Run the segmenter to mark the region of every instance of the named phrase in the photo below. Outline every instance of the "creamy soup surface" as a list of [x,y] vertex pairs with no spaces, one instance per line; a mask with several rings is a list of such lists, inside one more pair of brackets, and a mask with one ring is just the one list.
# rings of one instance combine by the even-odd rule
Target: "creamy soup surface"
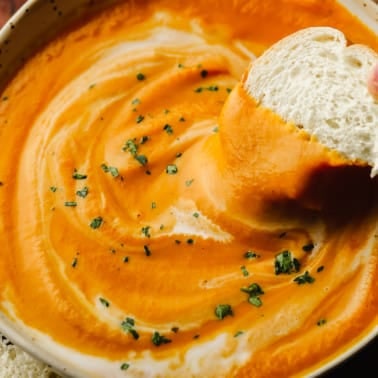
[[[106,376],[222,377],[276,377],[302,375],[327,362],[370,333],[377,325],[377,312],[376,183],[369,178],[368,168],[345,167],[318,172],[313,182],[303,182],[299,191],[296,176],[304,166],[315,169],[327,153],[320,145],[247,97],[239,83],[251,62],[271,44],[294,31],[312,25],[330,25],[343,31],[351,43],[364,43],[378,50],[377,37],[334,1],[289,0],[283,1],[155,1],[124,1],[62,34],[27,62],[2,92],[0,104],[0,138],[2,142],[0,166],[0,243],[1,311],[36,338],[48,335],[47,347],[73,363],[76,374]],[[296,144],[305,158],[286,176],[269,175],[270,164],[276,160],[288,164]],[[297,201],[300,191],[313,192],[317,190],[323,195],[320,207],[304,207]],[[287,143],[287,154],[266,146],[280,137]],[[283,182],[293,189],[285,199],[281,189]],[[327,191],[319,182],[327,183]]]

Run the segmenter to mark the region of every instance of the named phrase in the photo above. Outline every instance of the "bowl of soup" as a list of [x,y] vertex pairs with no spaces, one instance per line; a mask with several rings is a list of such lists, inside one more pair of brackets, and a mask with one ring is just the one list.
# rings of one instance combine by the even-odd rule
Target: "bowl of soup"
[[[304,27],[328,25],[342,30],[350,43],[363,43],[378,51],[377,5],[370,1],[260,0],[174,2],[166,0],[124,1],[66,0],[47,1],[28,1],[1,31],[0,80],[0,138],[2,142],[0,165],[0,268],[0,328],[11,340],[64,375],[83,377],[265,377],[318,375],[343,360],[377,336],[377,184],[364,168],[352,171],[345,194],[336,197],[329,210],[301,209],[292,204],[270,209],[266,217],[254,216],[259,200],[246,201],[243,193],[264,190],[264,170],[254,176],[255,184],[248,188],[237,173],[249,157],[228,165],[222,108],[250,63],[276,41]],[[236,146],[241,142],[228,117],[228,132]]]

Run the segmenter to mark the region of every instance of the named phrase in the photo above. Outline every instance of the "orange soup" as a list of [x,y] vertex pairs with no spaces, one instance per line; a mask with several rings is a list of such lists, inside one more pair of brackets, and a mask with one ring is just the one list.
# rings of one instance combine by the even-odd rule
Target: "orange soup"
[[[303,376],[342,353],[377,328],[377,310],[376,185],[365,168],[343,167],[340,159],[266,109],[258,108],[238,84],[251,61],[274,42],[296,30],[313,25],[328,25],[342,30],[351,43],[364,43],[378,50],[378,38],[335,1],[294,0],[124,1],[60,35],[28,61],[3,91],[0,106],[0,136],[2,143],[0,166],[0,243],[1,311],[27,334],[42,340],[50,351],[67,357],[69,373],[86,376],[211,377],[271,377]],[[289,176],[269,175],[271,161],[294,165]],[[321,206],[306,207],[297,199],[321,193]],[[307,169],[315,176],[301,184],[294,173]],[[316,171],[325,158],[339,169]]]

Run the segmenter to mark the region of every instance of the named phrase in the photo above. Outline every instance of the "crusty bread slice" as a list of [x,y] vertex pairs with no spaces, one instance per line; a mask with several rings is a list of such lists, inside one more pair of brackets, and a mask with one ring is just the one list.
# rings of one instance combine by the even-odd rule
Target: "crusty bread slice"
[[327,147],[338,151],[352,162],[359,164],[367,164],[372,167],[371,176],[378,174],[378,102],[369,94],[367,82],[370,73],[378,60],[378,56],[374,51],[363,45],[347,45],[347,41],[343,33],[330,27],[311,27],[297,32],[279,41],[253,62],[244,82],[244,88],[259,104],[272,110],[287,122],[291,122],[303,129]]

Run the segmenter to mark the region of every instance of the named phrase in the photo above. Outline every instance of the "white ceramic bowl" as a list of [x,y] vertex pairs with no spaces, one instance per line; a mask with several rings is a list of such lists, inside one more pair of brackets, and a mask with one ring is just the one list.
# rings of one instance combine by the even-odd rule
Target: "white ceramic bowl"
[[[0,87],[4,85],[9,78],[36,49],[52,38],[70,24],[87,15],[118,1],[116,0],[104,0],[100,1],[92,0],[29,0],[4,26],[0,32]],[[14,322],[0,313],[0,330],[15,343],[39,359],[51,365],[58,371],[63,374],[75,375],[80,373],[74,361],[67,361],[62,356],[52,353],[45,346],[43,341],[24,333]],[[378,6],[374,0],[338,0],[368,26],[378,34]],[[317,376],[329,370],[347,359],[377,337],[378,328],[363,340],[335,359],[314,372],[312,376]]]

